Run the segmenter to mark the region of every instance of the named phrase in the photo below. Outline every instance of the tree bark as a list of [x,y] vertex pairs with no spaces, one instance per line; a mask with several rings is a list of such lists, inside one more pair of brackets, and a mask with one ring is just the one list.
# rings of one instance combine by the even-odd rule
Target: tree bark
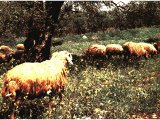
[[35,61],[40,62],[49,59],[51,54],[50,52],[51,44],[51,39],[54,34],[54,31],[58,22],[58,18],[61,10],[62,4],[63,6],[64,1],[48,1],[44,3],[46,4],[45,5],[47,14],[45,22],[45,24],[44,24],[39,27],[33,25],[34,18],[32,16],[31,19],[29,21],[28,28],[29,26],[29,31],[27,37],[27,38],[24,42],[25,49],[26,61],[35,62]]

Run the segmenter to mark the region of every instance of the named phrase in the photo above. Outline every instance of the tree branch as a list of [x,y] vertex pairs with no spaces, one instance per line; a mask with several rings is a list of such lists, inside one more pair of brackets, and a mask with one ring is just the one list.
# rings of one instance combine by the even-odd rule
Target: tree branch
[[[104,5],[108,6],[108,5],[112,6],[110,5],[112,4],[117,8],[122,11],[125,11],[127,9],[125,7],[121,6],[114,2],[113,1],[102,1]],[[124,2],[121,3],[126,4]],[[107,2],[111,2],[109,3]]]

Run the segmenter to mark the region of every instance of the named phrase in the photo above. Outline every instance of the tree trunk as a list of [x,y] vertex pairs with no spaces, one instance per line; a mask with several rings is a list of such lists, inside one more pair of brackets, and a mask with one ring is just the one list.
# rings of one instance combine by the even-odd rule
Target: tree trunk
[[29,21],[29,25],[28,23],[29,31],[27,37],[27,38],[24,42],[26,58],[26,61],[35,62],[35,61],[40,62],[49,59],[51,54],[50,52],[51,44],[51,39],[54,34],[53,35],[57,22],[58,24],[58,19],[62,5],[63,5],[64,1],[47,1],[46,3],[45,1],[46,12],[47,10],[47,15],[46,20],[44,25],[42,25],[39,27],[33,25],[33,16]]

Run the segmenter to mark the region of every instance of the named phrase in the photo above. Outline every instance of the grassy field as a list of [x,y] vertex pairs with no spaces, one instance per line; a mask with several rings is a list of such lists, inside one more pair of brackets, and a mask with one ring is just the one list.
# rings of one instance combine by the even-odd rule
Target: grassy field
[[[23,105],[16,109],[17,111],[16,117],[19,118],[85,118],[103,118],[107,119],[112,118],[131,118],[138,117],[159,118],[160,112],[160,56],[156,59],[147,59],[149,60],[142,59],[139,61],[133,63],[125,62],[122,59],[108,60],[105,61],[105,65],[98,69],[93,65],[88,65],[83,68],[81,64],[77,63],[69,67],[68,84],[65,88],[62,104],[58,104],[58,98],[53,98],[53,110],[51,115],[48,114],[48,110],[47,103],[48,98],[41,99],[30,101],[28,100],[24,101]],[[143,28],[131,29],[122,31],[116,30],[112,30],[104,32],[92,33],[85,34],[88,38],[83,40],[82,35],[67,36],[57,39],[63,41],[63,44],[60,46],[52,47],[52,52],[63,50],[68,50],[68,51],[78,55],[81,55],[84,49],[90,45],[96,43],[106,45],[110,43],[117,43],[121,44],[127,41],[133,41],[137,42],[146,41],[149,37],[156,38],[160,38],[160,28]],[[0,111],[0,118],[7,118],[7,114],[9,113],[8,106],[2,103],[1,102]],[[4,44],[11,45],[14,50],[16,43],[20,43],[26,38],[21,38],[11,42],[8,40],[3,40]],[[1,87],[3,83],[3,76],[6,71],[6,67],[8,67],[8,63],[0,66],[1,71],[0,82]],[[96,39],[93,39],[93,36],[96,36]]]

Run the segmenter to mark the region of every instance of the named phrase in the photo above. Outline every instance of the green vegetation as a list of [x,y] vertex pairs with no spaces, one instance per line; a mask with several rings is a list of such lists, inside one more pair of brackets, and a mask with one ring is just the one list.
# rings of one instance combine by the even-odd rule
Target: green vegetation
[[[46,103],[48,98],[30,101],[29,100],[25,100],[22,106],[17,109],[17,118],[109,118],[130,118],[132,115],[144,113],[148,114],[160,112],[160,57],[156,58],[158,59],[141,60],[134,63],[129,63],[119,59],[115,60],[106,61],[106,65],[99,69],[94,66],[88,65],[85,67],[83,67],[77,63],[69,67],[68,84],[65,88],[63,99],[63,103],[57,104],[59,99],[53,98],[53,110],[50,116],[48,114],[48,108]],[[69,36],[62,38],[58,38],[64,42],[61,46],[52,47],[52,52],[63,50],[67,50],[74,53],[74,54],[81,55],[81,54],[85,48],[94,43],[107,45],[109,43],[119,43],[121,44],[127,41],[134,41],[136,42],[145,41],[147,38],[157,36],[160,32],[160,28],[139,28],[135,29],[131,29],[122,31],[116,31],[116,34],[105,33],[90,33],[86,34],[87,39],[82,39],[83,35]],[[4,103],[0,108],[0,117],[7,117],[7,107]],[[0,81],[0,85],[4,84],[3,83],[3,75],[6,70],[7,64],[0,66],[1,71]],[[93,40],[91,36],[97,36],[97,40]]]
[[[89,45],[94,44],[101,44],[106,45],[112,43],[118,44],[122,44],[127,41],[141,42],[145,42],[148,38],[159,38],[160,40],[159,32],[160,34],[160,28],[156,27],[154,27],[148,28],[144,27],[142,28],[130,29],[121,31],[113,28],[109,28],[104,32],[93,33],[89,33],[85,34],[87,37],[87,39],[84,39],[82,38],[83,34],[82,35],[78,35],[68,36],[58,39],[61,40],[64,42],[62,46],[57,46],[52,48],[52,52],[58,51],[61,50],[67,50],[76,54],[81,54],[83,50],[89,46]],[[96,36],[96,39],[91,38],[94,36]]]

